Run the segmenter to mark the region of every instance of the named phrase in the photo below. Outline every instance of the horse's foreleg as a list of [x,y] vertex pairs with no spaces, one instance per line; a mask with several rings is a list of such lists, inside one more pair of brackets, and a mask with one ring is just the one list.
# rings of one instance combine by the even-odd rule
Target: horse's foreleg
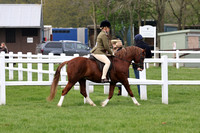
[[130,90],[130,86],[128,80],[124,80],[122,83],[127,91],[128,93],[131,97],[134,103],[135,104],[139,106],[140,104],[139,103],[134,96],[131,89]]
[[101,103],[101,106],[104,107],[106,106],[110,99],[107,99]]
[[135,97],[131,97],[134,103],[135,104],[139,106],[140,105],[136,99]]
[[86,98],[86,102],[90,104],[92,106],[96,106],[96,104],[87,96],[86,89],[86,80],[85,79],[81,79],[80,81],[79,79],[80,89],[80,93]]
[[100,104],[102,105],[100,106],[105,107],[109,101],[112,97],[114,92],[114,89],[116,85],[116,83],[110,83],[109,95],[107,99]]
[[62,90],[62,94],[60,99],[57,105],[57,106],[61,107],[64,99],[64,96],[67,94],[74,84],[73,84],[69,82],[68,83],[64,89]]
[[88,97],[86,97],[86,102],[92,106],[96,106],[96,104]]

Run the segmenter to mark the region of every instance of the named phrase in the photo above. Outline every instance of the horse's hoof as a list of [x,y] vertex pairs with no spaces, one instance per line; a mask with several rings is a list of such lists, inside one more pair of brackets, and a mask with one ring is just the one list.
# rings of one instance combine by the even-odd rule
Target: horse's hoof
[[104,107],[107,105],[103,103],[102,104],[101,102],[101,106]]
[[61,107],[63,105],[59,105],[57,104],[58,107]]
[[136,103],[137,106],[140,106],[142,104]]
[[96,105],[97,104],[94,103],[90,104],[91,106],[95,107]]

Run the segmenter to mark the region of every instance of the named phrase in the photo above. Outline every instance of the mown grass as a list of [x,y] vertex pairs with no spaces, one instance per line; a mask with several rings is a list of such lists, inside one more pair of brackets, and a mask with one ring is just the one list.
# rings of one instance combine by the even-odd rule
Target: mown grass
[[[49,95],[50,87],[48,86],[12,86],[6,87],[6,106],[0,106],[0,132],[5,133],[54,133],[105,133],[134,133],[200,133],[200,96],[199,98],[200,91],[200,86],[169,86],[169,104],[167,105],[161,103],[161,86],[153,86],[148,86],[148,101],[143,101],[139,100],[136,86],[130,86],[133,92],[142,106],[135,106],[130,97],[117,96],[117,87],[115,90],[115,94],[106,107],[102,108],[99,104],[108,97],[103,92],[103,86],[95,86],[94,93],[89,94],[91,98],[97,105],[97,107],[92,107],[87,104],[83,104],[83,97],[79,92],[72,89],[65,98],[62,108],[55,106],[59,100],[62,88],[58,87],[57,94],[53,102],[47,102],[45,98]],[[173,67],[169,67],[169,79],[200,80],[200,71],[197,67],[193,69],[189,68],[183,68],[177,69]],[[147,79],[160,79],[160,67],[150,67],[147,71]],[[134,77],[132,69],[130,69],[130,76]]]

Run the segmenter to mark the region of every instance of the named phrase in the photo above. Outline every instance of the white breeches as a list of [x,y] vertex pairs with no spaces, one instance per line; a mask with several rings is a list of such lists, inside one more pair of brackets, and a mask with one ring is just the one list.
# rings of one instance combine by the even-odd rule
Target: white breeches
[[103,66],[103,71],[101,79],[105,79],[109,68],[111,63],[107,56],[103,54],[92,54],[95,58],[104,63],[105,63],[104,68]]

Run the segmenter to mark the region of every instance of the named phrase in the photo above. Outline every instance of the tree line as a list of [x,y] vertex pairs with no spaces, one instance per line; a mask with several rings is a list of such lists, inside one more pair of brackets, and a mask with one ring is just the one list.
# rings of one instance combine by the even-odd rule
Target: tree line
[[[42,1],[44,24],[47,25],[51,25],[54,27],[87,27],[87,25],[94,25],[94,29],[96,30],[97,25],[100,24],[101,21],[106,19],[110,21],[112,25],[112,30],[113,34],[119,34],[124,40],[126,43],[126,36],[130,27],[132,29],[133,25],[137,28],[142,25],[142,21],[145,24],[147,20],[152,20],[156,21],[157,32],[163,32],[165,23],[178,24],[178,30],[184,29],[186,25],[200,25],[200,0],[72,0],[74,1],[68,0],[0,0],[0,4],[10,4],[8,3],[17,4],[41,4]],[[133,32],[131,32],[131,36],[133,36]],[[131,42],[133,42],[133,38],[131,38]],[[95,36],[98,34],[95,31]]]

